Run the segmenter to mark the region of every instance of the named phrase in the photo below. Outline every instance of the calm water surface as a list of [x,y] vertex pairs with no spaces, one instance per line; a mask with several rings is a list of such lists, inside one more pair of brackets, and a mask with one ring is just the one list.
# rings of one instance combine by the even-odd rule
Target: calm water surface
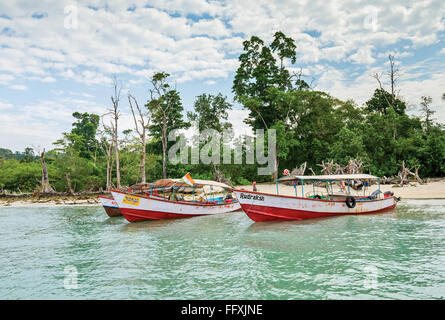
[[101,207],[0,207],[0,298],[5,299],[281,299],[383,299],[424,298],[445,299],[445,200],[405,200],[392,212],[377,215],[337,217],[300,222],[254,223],[241,212],[179,220],[128,223],[124,218],[108,218]]

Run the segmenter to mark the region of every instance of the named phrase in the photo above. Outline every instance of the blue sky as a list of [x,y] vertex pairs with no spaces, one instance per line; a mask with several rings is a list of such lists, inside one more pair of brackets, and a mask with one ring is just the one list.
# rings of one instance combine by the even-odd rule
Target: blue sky
[[[123,86],[123,94],[130,90],[142,105],[148,98],[149,78],[156,71],[167,71],[180,93],[186,110],[190,110],[197,95],[204,93],[222,93],[232,99],[231,86],[238,63],[237,58],[242,51],[242,42],[254,34],[269,42],[275,31],[280,30],[295,39],[297,46],[297,63],[288,67],[295,70],[302,68],[303,73],[316,89],[324,90],[341,99],[354,99],[359,106],[369,99],[377,85],[371,75],[377,72],[384,73],[388,70],[388,54],[394,54],[401,73],[398,85],[399,95],[409,104],[411,114],[417,114],[421,95],[431,95],[437,119],[445,124],[445,102],[440,99],[445,90],[445,1],[431,1],[281,1],[251,0],[243,1],[168,0],[136,1],[10,1],[0,2],[0,147],[22,151],[28,146],[51,148],[51,143],[70,130],[73,111],[103,113],[110,107],[113,75],[119,78]],[[249,131],[243,122],[247,112],[236,105],[229,118],[238,133]],[[132,122],[126,96],[122,98],[121,129],[132,128]]]

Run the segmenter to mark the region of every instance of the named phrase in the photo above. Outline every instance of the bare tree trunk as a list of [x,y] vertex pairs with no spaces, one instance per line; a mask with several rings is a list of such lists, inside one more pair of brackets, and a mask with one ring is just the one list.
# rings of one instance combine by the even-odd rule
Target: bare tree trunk
[[106,190],[109,191],[110,189],[110,161],[108,157],[107,156],[107,161],[106,178]]
[[67,184],[69,191],[71,195],[74,195],[74,192],[71,186],[70,173],[67,172],[66,175]]
[[141,167],[141,181],[144,185],[146,182],[146,169],[145,171],[146,165],[146,143],[145,132],[142,138],[142,148]]
[[119,151],[118,142],[118,137],[117,122],[117,118],[115,118],[115,129],[114,140],[115,152],[116,170],[116,178],[117,188],[119,189],[121,188],[120,171]]
[[275,182],[278,178],[279,163],[278,154],[278,146],[276,143],[275,150],[276,148],[275,153],[277,154],[275,154],[274,171],[273,176]]
[[111,186],[111,154],[111,150],[110,150],[108,151],[107,152],[107,169],[106,186],[106,190],[109,191]]
[[[140,137],[142,150],[141,151],[141,162],[140,166],[141,172],[141,183],[146,183],[146,174],[145,170],[146,160],[146,133],[150,123],[149,113],[143,113],[135,97],[128,93],[128,99],[129,103],[132,113],[135,125],[136,130]],[[139,120],[136,119],[136,117],[132,102],[133,99],[136,107],[139,114]],[[139,123],[142,126],[139,129]]]
[[110,178],[109,182],[110,188],[113,186],[112,181],[112,172],[114,164],[114,157],[111,158],[110,171],[110,175],[109,173]]
[[166,179],[167,177],[167,134],[167,122],[165,118],[164,117],[162,132],[162,140],[163,158],[163,178]]
[[51,186],[49,182],[48,172],[44,156],[45,152],[45,148],[41,154],[40,159],[42,167],[42,173],[41,192],[44,193],[53,193],[55,192],[53,188]]
[[113,116],[114,124],[112,124],[113,128],[113,138],[115,150],[116,172],[116,180],[117,188],[119,189],[121,188],[120,169],[119,153],[118,138],[118,120],[120,115],[120,111],[118,109],[121,91],[121,87],[118,83],[117,79],[115,77],[114,82],[114,96],[111,97],[113,108],[111,112]]

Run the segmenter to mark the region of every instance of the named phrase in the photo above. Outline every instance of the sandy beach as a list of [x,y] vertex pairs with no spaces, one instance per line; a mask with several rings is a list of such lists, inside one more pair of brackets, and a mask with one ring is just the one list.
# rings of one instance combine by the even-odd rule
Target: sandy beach
[[101,206],[100,200],[96,197],[90,197],[88,198],[84,197],[80,199],[78,198],[71,198],[68,197],[64,198],[40,198],[42,199],[34,198],[18,198],[14,199],[8,198],[0,198],[0,207],[5,206],[12,206],[16,207],[27,206],[39,207],[46,206]]

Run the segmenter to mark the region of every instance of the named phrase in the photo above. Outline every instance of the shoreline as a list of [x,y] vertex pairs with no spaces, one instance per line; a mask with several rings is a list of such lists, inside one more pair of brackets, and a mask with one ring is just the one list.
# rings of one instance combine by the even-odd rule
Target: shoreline
[[56,195],[52,196],[45,196],[41,197],[35,196],[23,196],[13,197],[15,196],[1,197],[0,200],[0,207],[34,207],[57,206],[101,206],[101,202],[97,197],[97,195],[91,196],[86,195],[76,196],[61,196]]
[[[26,207],[65,206],[101,206],[101,203],[97,195],[59,196],[51,196],[35,197],[31,196],[27,197],[19,196],[0,197],[0,207]],[[445,200],[445,178],[439,181],[435,181],[420,185],[416,182],[412,182],[404,187],[399,187],[392,185],[381,185],[380,187],[382,192],[389,191],[393,191],[395,196],[401,197],[401,200]],[[258,183],[257,188],[258,192],[276,194],[276,183]],[[283,195],[287,195],[291,196],[295,195],[295,188],[291,186],[279,184],[279,193]],[[252,190],[252,185],[242,185],[234,187],[237,189]],[[378,189],[378,185],[372,185],[369,189],[369,193]],[[316,188],[316,191],[321,193],[326,192],[325,188]],[[312,187],[305,185],[305,191],[312,191]],[[301,186],[297,185],[297,191],[300,196]],[[334,192],[338,188],[334,187]],[[104,196],[110,195],[103,193]]]

